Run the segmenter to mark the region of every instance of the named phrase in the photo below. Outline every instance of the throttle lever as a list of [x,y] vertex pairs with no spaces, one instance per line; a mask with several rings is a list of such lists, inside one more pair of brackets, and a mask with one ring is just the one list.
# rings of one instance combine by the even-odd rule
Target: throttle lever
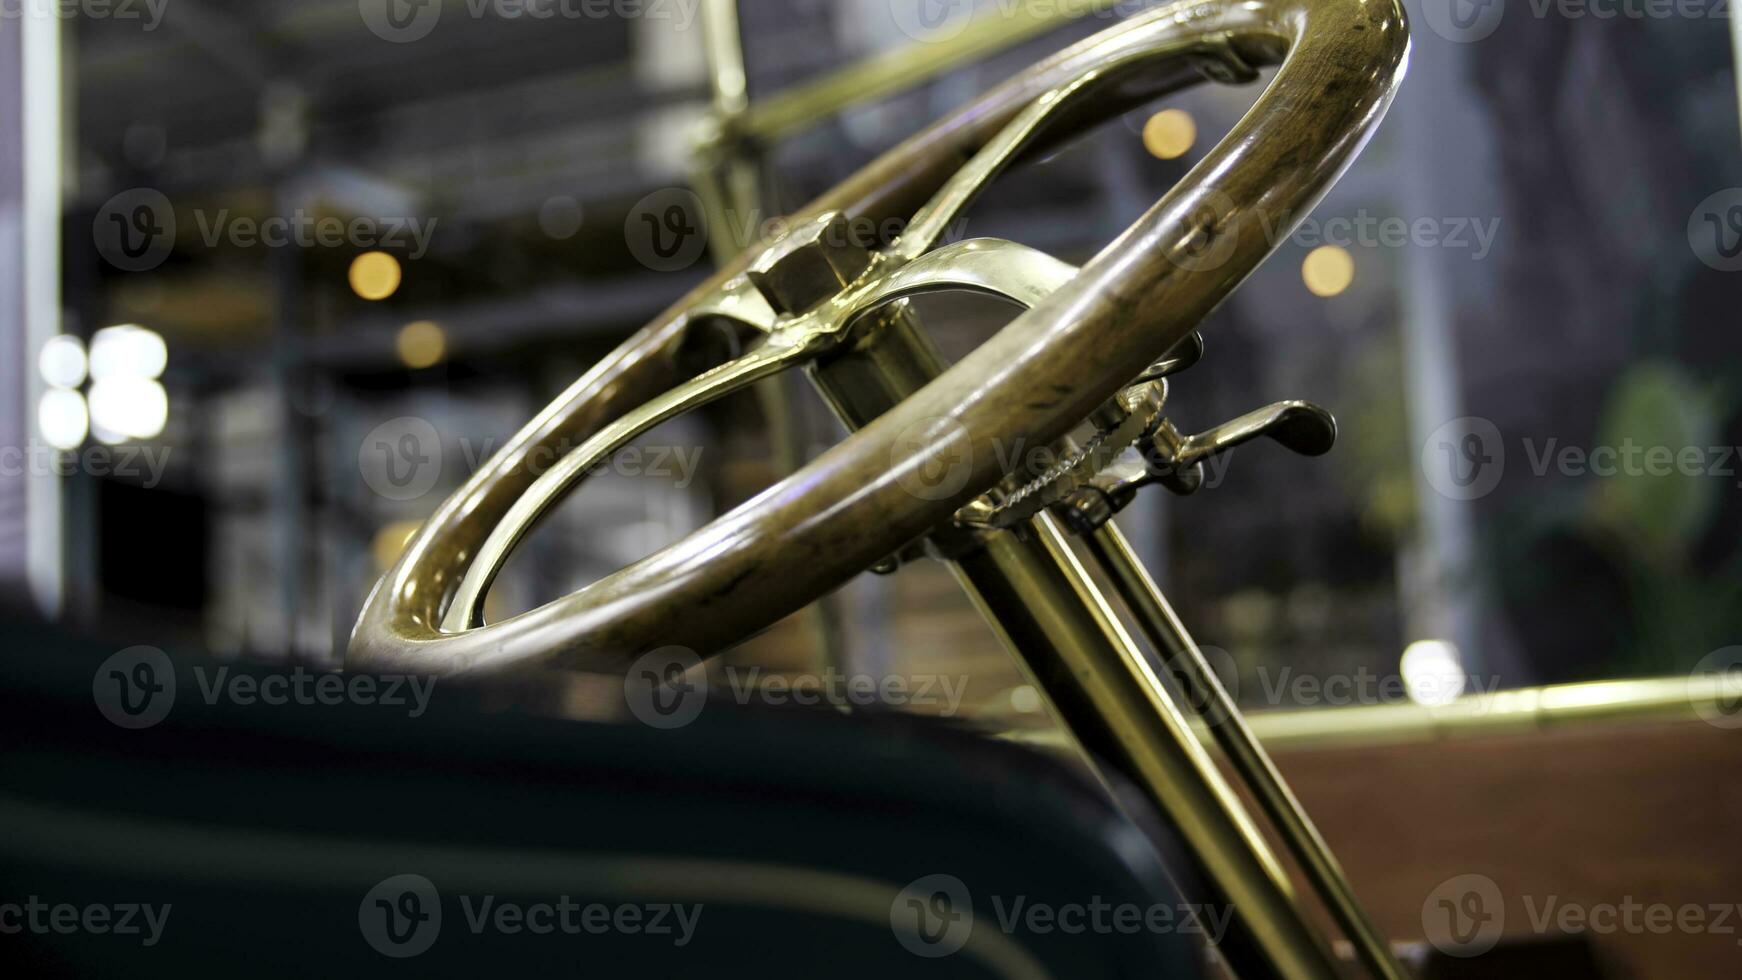
[[1309,402],[1293,400],[1273,404],[1246,414],[1194,436],[1180,439],[1177,429],[1165,422],[1152,439],[1152,448],[1165,454],[1159,459],[1151,452],[1151,459],[1177,470],[1198,465],[1204,461],[1260,437],[1268,437],[1300,455],[1311,457],[1327,454],[1335,445],[1338,425],[1330,412]]
[[1161,420],[1140,453],[1127,453],[1099,473],[1089,484],[1079,489],[1056,508],[1073,530],[1084,534],[1099,528],[1126,507],[1142,487],[1158,483],[1180,496],[1194,494],[1203,486],[1203,462],[1264,436],[1303,456],[1321,456],[1333,449],[1338,429],[1333,414],[1319,406],[1299,399],[1271,404],[1193,436],[1185,436],[1168,420]]

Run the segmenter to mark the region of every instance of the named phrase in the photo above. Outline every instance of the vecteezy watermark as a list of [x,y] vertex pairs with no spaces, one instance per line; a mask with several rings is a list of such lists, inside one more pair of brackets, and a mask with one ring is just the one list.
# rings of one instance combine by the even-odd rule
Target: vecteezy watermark
[[[426,419],[409,416],[389,420],[369,431],[358,448],[358,466],[366,485],[378,495],[397,502],[421,499],[436,487],[444,470],[446,452],[440,431]],[[580,479],[601,473],[666,481],[681,492],[694,483],[705,447],[676,445],[628,445],[598,460],[576,477]],[[558,443],[533,446],[526,450],[520,463],[534,476],[542,474],[585,444],[566,440]],[[495,440],[474,441],[463,436],[456,441],[464,463],[472,473],[498,450]]]
[[0,20],[18,20],[33,18],[64,20],[82,19],[140,22],[142,31],[153,32],[163,21],[169,0],[0,0]]
[[1702,263],[1716,270],[1730,272],[1742,270],[1742,188],[1728,188],[1714,193],[1699,203],[1690,215],[1687,230],[1690,247]]
[[[547,21],[552,20],[575,20],[640,19],[669,23],[674,30],[686,31],[695,23],[702,0],[464,0],[464,14],[474,21],[486,19]],[[358,0],[359,14],[370,31],[382,39],[394,43],[408,43],[424,39],[437,27],[447,7],[459,7],[439,0]]]
[[1169,674],[1182,679],[1182,692],[1196,713],[1208,724],[1218,724],[1226,719],[1225,705],[1237,702],[1247,707],[1281,708],[1375,706],[1411,701],[1436,707],[1462,698],[1462,711],[1480,716],[1495,707],[1502,681],[1498,676],[1471,676],[1454,665],[1413,673],[1377,671],[1362,665],[1351,671],[1316,673],[1301,671],[1291,666],[1256,665],[1251,674],[1256,683],[1244,682],[1233,657],[1226,651],[1212,645],[1200,648],[1205,663],[1228,696],[1226,703],[1198,687],[1183,684],[1183,678],[1192,671],[1184,653],[1164,662]]
[[1497,30],[1509,8],[1539,20],[1554,18],[1569,20],[1593,19],[1608,20],[1729,19],[1731,0],[1527,0],[1523,2],[1503,0],[1423,0],[1421,8],[1423,18],[1434,33],[1452,42],[1471,43],[1488,38]]
[[[1523,928],[1534,936],[1589,934],[1665,935],[1674,934],[1735,936],[1742,921],[1742,903],[1687,903],[1645,902],[1627,894],[1618,901],[1592,902],[1571,901],[1557,894],[1516,896],[1525,914]],[[1479,956],[1493,949],[1505,934],[1508,912],[1506,897],[1493,879],[1479,874],[1464,874],[1445,881],[1432,891],[1422,907],[1422,921],[1428,940],[1445,955],[1464,958]]]
[[[1409,219],[1394,215],[1374,215],[1362,207],[1353,216],[1307,217],[1285,237],[1288,241],[1304,248],[1332,245],[1347,248],[1436,248],[1454,251],[1469,251],[1472,261],[1480,261],[1489,255],[1500,231],[1500,217],[1449,216],[1445,217],[1425,216]],[[1291,216],[1285,212],[1278,219],[1261,212],[1260,217],[1268,241],[1280,243],[1291,224]]]
[[1424,933],[1433,946],[1448,955],[1463,958],[1478,956],[1492,949],[1504,933],[1506,908],[1499,886],[1491,879],[1480,874],[1465,874],[1445,881],[1435,888],[1424,901],[1421,912]]
[[1423,445],[1420,461],[1426,479],[1437,492],[1448,499],[1466,501],[1484,498],[1497,487],[1505,471],[1505,447],[1498,428],[1491,420],[1478,417],[1464,417],[1447,422],[1432,433]]
[[1233,907],[1186,904],[1112,902],[1096,894],[1074,902],[1042,902],[1023,895],[989,895],[992,919],[975,919],[973,896],[961,878],[947,874],[932,874],[911,882],[898,893],[890,907],[890,925],[896,941],[906,950],[922,958],[940,958],[954,954],[966,945],[977,925],[993,924],[1003,934],[1090,936],[1154,934],[1201,935],[1213,946],[1225,935],[1233,913]]
[[[713,226],[699,196],[684,188],[668,188],[649,193],[630,210],[624,225],[625,243],[638,262],[655,272],[676,272],[690,268],[702,258],[712,237],[721,236],[737,251],[747,250],[761,242],[779,238],[789,229],[788,217],[755,210],[725,209],[715,220],[724,224],[724,228]],[[878,242],[890,242],[900,237],[909,225],[906,219],[895,217],[879,220],[861,216],[851,217],[828,231],[822,241],[830,246],[853,245],[867,248]],[[967,218],[958,218],[939,237],[940,241],[958,240],[966,234]]]
[[[208,706],[224,701],[235,705],[269,707],[363,705],[406,711],[410,718],[420,718],[427,710],[437,679],[412,675],[368,674],[345,675],[312,671],[300,667],[265,674],[235,673],[227,665],[213,669],[200,664],[191,669],[198,697]],[[93,699],[100,714],[119,727],[132,730],[151,728],[167,718],[186,685],[179,682],[174,664],[161,649],[139,645],[115,653],[97,667],[92,680]]]
[[[704,908],[703,904],[651,903],[580,903],[565,894],[530,903],[510,902],[493,895],[461,895],[457,898],[465,928],[471,935],[496,934],[515,936],[594,936],[610,934],[644,936],[682,948],[693,940]],[[423,875],[403,874],[384,879],[368,891],[359,905],[358,922],[363,939],[381,955],[398,960],[418,956],[432,948],[440,936],[444,921],[442,896],[432,881]]]
[[[296,210],[289,215],[237,216],[230,209],[191,211],[201,244],[212,250],[224,244],[237,248],[314,248],[397,249],[413,260],[421,258],[428,252],[439,218],[410,216],[359,216],[348,219]],[[99,208],[92,225],[93,241],[100,255],[113,266],[127,272],[144,272],[160,267],[171,255],[178,241],[178,214],[173,202],[163,192],[150,188],[136,188],[116,194]]]
[[[958,714],[969,682],[967,675],[905,674],[851,674],[831,669],[822,672],[794,674],[768,672],[759,667],[743,668],[728,666],[722,670],[730,700],[739,705],[831,707],[844,711],[871,708],[925,708],[947,718]],[[643,655],[629,669],[623,683],[625,702],[633,716],[650,727],[667,730],[685,727],[699,717],[710,698],[711,687],[700,657],[690,649],[671,645]]]
[[0,935],[84,935],[137,937],[141,947],[154,947],[160,942],[173,907],[169,902],[158,905],[147,903],[101,903],[79,904],[46,901],[33,893],[22,902],[12,901],[0,902]]
[[1729,646],[1712,652],[1701,659],[1689,675],[1689,696],[1699,717],[1717,727],[1729,729],[1742,728],[1742,646]]
[[264,217],[232,216],[230,209],[221,209],[214,214],[201,209],[193,211],[200,237],[207,248],[215,248],[225,242],[236,248],[268,247],[387,249],[401,250],[412,260],[421,259],[427,252],[439,221],[436,217],[395,216],[385,217],[359,216],[348,220],[330,215],[317,215],[300,208],[290,214]]
[[[1625,437],[1620,443],[1586,447],[1562,443],[1559,438],[1538,439],[1525,437],[1519,441],[1530,473],[1538,478],[1554,474],[1565,477],[1630,478],[1671,478],[1712,477],[1736,480],[1740,449],[1734,446],[1669,445],[1645,443]],[[1426,479],[1437,492],[1450,499],[1467,501],[1485,497],[1496,489],[1507,468],[1509,454],[1499,429],[1490,419],[1467,417],[1450,421],[1435,431],[1423,445],[1420,460]]]
[[1290,211],[1236,211],[1232,199],[1218,190],[1206,189],[1185,203],[1184,224],[1189,230],[1187,238],[1166,256],[1172,264],[1187,271],[1209,271],[1219,268],[1234,256],[1239,237],[1237,223],[1253,226],[1272,249],[1288,243],[1308,250],[1327,245],[1350,249],[1439,249],[1468,252],[1473,262],[1489,257],[1502,229],[1500,216],[1403,216],[1372,213],[1363,207],[1351,215],[1313,216]]
[[176,212],[168,197],[158,190],[147,188],[136,188],[116,194],[99,208],[93,222],[93,240],[98,251],[106,261],[122,271],[141,272],[157,268],[165,262],[174,248],[177,230]]
[[407,416],[389,420],[377,426],[364,437],[358,451],[359,470],[367,486],[378,495],[390,500],[407,501],[419,499],[428,494],[440,480],[445,463],[445,449],[440,433],[429,420]]
[[98,477],[116,477],[134,481],[146,489],[156,488],[161,483],[172,453],[172,448],[135,445],[114,447],[90,444],[77,450],[65,450],[32,440],[25,446],[0,446],[0,476],[49,475],[65,477],[80,473]]

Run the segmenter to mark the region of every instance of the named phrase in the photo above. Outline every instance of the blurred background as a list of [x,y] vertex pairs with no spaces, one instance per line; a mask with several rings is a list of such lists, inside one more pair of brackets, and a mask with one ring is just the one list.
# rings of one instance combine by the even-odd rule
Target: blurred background
[[[337,665],[364,596],[422,520],[525,421],[615,345],[709,274],[706,217],[689,187],[713,101],[699,0],[593,3],[577,0],[122,0],[68,4],[20,0],[0,18],[0,572],[10,596],[83,631],[252,658]],[[1343,439],[1330,457],[1305,461],[1267,444],[1233,454],[1195,498],[1143,499],[1122,521],[1183,616],[1252,709],[1452,696],[1461,691],[1677,673],[1742,637],[1742,399],[1736,307],[1742,267],[1742,147],[1730,20],[1717,3],[1602,17],[1603,6],[1445,4],[1411,11],[1415,45],[1404,90],[1372,145],[1302,228],[1204,327],[1209,356],[1174,385],[1173,418],[1189,432],[1283,398],[1311,398],[1339,416]],[[777,480],[792,452],[815,455],[842,436],[816,398],[791,385],[786,418],[748,394],[658,430],[583,487],[517,557],[490,597],[495,617],[552,600],[679,538]],[[1092,256],[1180,179],[1258,95],[1256,86],[1204,86],[1126,117],[996,186],[957,237],[1010,237],[1078,263]],[[740,664],[967,675],[973,710],[1040,722],[1040,704],[941,565],[920,563],[863,580],[730,654]],[[1079,14],[1046,33],[763,147],[765,210],[731,217],[741,231],[801,205],[918,129],[1056,49],[1148,6],[1049,4]],[[921,0],[744,0],[741,38],[751,104],[879,55],[934,42],[1012,5]],[[985,303],[941,298],[919,312],[950,353],[969,351],[1012,315]],[[1293,680],[1367,677],[1343,694]]]

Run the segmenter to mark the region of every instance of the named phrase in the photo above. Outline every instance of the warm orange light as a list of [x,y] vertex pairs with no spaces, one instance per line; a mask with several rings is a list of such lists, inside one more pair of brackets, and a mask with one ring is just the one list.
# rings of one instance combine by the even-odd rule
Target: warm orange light
[[1180,109],[1167,109],[1154,114],[1144,126],[1143,139],[1146,149],[1154,156],[1161,159],[1175,159],[1187,153],[1195,143],[1197,132],[1194,118],[1187,112]]
[[401,285],[402,273],[399,261],[387,252],[374,251],[361,254],[354,259],[349,269],[349,280],[352,290],[361,298],[372,301],[383,301],[395,294]]
[[1304,282],[1310,292],[1319,297],[1334,297],[1345,291],[1353,282],[1355,269],[1353,257],[1345,248],[1326,244],[1311,251],[1303,261],[1301,273]]

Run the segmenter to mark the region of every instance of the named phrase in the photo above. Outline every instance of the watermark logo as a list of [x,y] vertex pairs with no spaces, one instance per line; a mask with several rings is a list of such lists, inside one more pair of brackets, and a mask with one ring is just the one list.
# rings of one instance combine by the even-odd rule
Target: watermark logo
[[[428,253],[439,219],[413,216],[358,216],[347,219],[299,208],[288,214],[260,217],[237,215],[227,208],[213,212],[194,208],[192,214],[197,234],[206,249],[229,247],[398,249],[415,261]],[[146,272],[164,264],[177,244],[178,215],[169,197],[152,188],[138,188],[115,195],[98,210],[92,229],[97,251],[112,265],[127,272]]]
[[[845,713],[858,709],[889,708],[925,708],[945,718],[958,715],[969,681],[968,675],[848,673],[831,668],[819,673],[768,672],[759,667],[724,667],[725,691],[737,705],[830,707]],[[715,693],[698,655],[684,647],[666,647],[640,657],[624,679],[625,700],[632,714],[650,727],[666,730],[684,727],[697,719]]]
[[1687,233],[1690,246],[1702,263],[1715,270],[1728,272],[1742,270],[1742,188],[1729,188],[1717,192],[1704,199],[1693,211],[1688,222]]
[[[422,498],[435,487],[444,471],[448,442],[431,422],[418,417],[400,417],[384,423],[371,430],[359,445],[358,467],[367,485],[379,495],[399,502]],[[705,447],[697,445],[644,445],[630,444],[597,458],[574,474],[576,481],[607,473],[624,478],[669,481],[674,490],[687,490],[696,480]],[[587,444],[581,441],[563,440],[524,448],[516,463],[533,476],[542,475]],[[495,439],[475,440],[461,436],[457,440],[457,462],[465,472],[475,472],[503,448]],[[0,449],[0,466],[4,466],[5,454]]]
[[1742,728],[1742,646],[1729,646],[1715,651],[1702,658],[1689,675],[1689,693],[1697,714],[1705,721],[1717,727],[1728,729]]
[[1229,652],[1219,647],[1206,645],[1199,648],[1205,663],[1228,696],[1226,700],[1215,697],[1213,692],[1196,685],[1184,683],[1182,676],[1187,674],[1190,666],[1187,654],[1180,654],[1168,660],[1166,665],[1170,676],[1182,679],[1180,685],[1183,699],[1207,725],[1216,726],[1228,720],[1231,713],[1228,709],[1237,701],[1239,689],[1239,671],[1235,660]]
[[644,724],[659,730],[674,730],[691,724],[702,712],[708,698],[708,688],[700,657],[693,651],[683,647],[673,646],[655,650],[637,659],[625,676],[624,683],[625,700],[632,714]]
[[359,216],[347,220],[331,215],[318,215],[299,208],[287,215],[274,215],[259,219],[249,216],[233,216],[229,209],[221,209],[214,214],[202,209],[193,212],[201,240],[207,248],[216,248],[224,242],[235,248],[268,247],[391,249],[403,251],[410,260],[419,260],[427,254],[440,218],[408,216]]
[[156,946],[160,941],[173,907],[170,903],[155,905],[146,903],[92,904],[50,903],[35,895],[29,895],[25,902],[0,902],[0,935],[17,935],[23,933],[39,935],[104,935],[138,937],[141,946],[148,948]]
[[1423,0],[1421,7],[1423,18],[1434,33],[1447,40],[1457,43],[1473,43],[1487,38],[1497,30],[1505,14],[1505,0]]
[[172,662],[162,650],[147,646],[136,646],[115,653],[99,665],[92,682],[93,698],[100,713],[113,724],[128,730],[146,729],[161,723],[173,708],[176,697],[176,678]]
[[625,239],[633,256],[646,267],[658,272],[676,272],[689,268],[702,258],[707,246],[708,230],[704,209],[699,197],[688,189],[666,188],[652,193],[641,199],[631,211],[625,223]]
[[385,957],[400,959],[418,956],[432,947],[441,932],[442,914],[439,892],[428,878],[415,874],[400,874],[386,879],[374,886],[363,898],[358,911],[359,928],[366,942]]
[[1448,499],[1468,501],[1485,497],[1497,487],[1505,471],[1505,449],[1499,428],[1490,420],[1478,417],[1465,417],[1445,423],[1427,439],[1422,449],[1420,460],[1424,474],[1435,491]]
[[891,904],[890,923],[894,936],[903,948],[921,958],[939,958],[955,954],[969,941],[973,927],[973,903],[967,887],[960,879],[948,874],[934,874],[917,879],[902,889]]
[[1189,205],[1184,221],[1189,231],[1187,238],[1165,256],[1173,265],[1187,272],[1204,272],[1219,269],[1233,256],[1238,242],[1238,236],[1232,222],[1235,209],[1232,199],[1222,191],[1207,187]]
[[898,434],[891,449],[890,462],[897,469],[899,486],[920,500],[937,501],[952,499],[965,488],[973,470],[973,451],[972,440],[966,428],[954,418],[942,416],[920,420],[909,425]]
[[[1631,895],[1621,895],[1618,901],[1583,902],[1557,894],[1537,895],[1520,894],[1524,920],[1514,919],[1514,932],[1536,936],[1609,935],[1653,936],[1682,935],[1736,936],[1736,924],[1742,920],[1742,904],[1730,902],[1674,904],[1641,900]],[[1506,898],[1492,879],[1478,874],[1466,874],[1445,881],[1428,896],[1422,911],[1424,930],[1432,946],[1451,957],[1472,958],[1492,950],[1506,933]]]
[[1466,874],[1445,881],[1432,891],[1422,906],[1422,924],[1429,943],[1448,956],[1463,958],[1478,956],[1494,948],[1505,930],[1505,905],[1499,887],[1491,878],[1477,874]]
[[[1562,442],[1558,437],[1540,439],[1525,437],[1518,441],[1527,470],[1535,478],[1549,477],[1614,479],[1725,478],[1742,487],[1735,464],[1742,448],[1732,445],[1679,445],[1643,442],[1627,437],[1617,442],[1586,446]],[[1499,429],[1489,419],[1470,417],[1454,420],[1439,428],[1422,446],[1420,465],[1433,489],[1450,500],[1473,500],[1493,493],[1507,469],[1508,453]]]
[[[1213,947],[1226,935],[1233,913],[1233,906],[1120,902],[1096,894],[1077,901],[1037,901],[1026,895],[990,895],[991,916],[978,920],[1009,936],[1091,936],[1153,934],[1201,935]],[[890,908],[891,929],[900,944],[914,955],[930,959],[949,956],[963,948],[976,928],[975,903],[963,881],[949,874],[933,874],[915,880],[897,895]]]
[[[625,220],[625,243],[638,262],[655,272],[675,272],[687,269],[702,259],[710,241],[718,240],[739,252],[784,239],[792,229],[792,217],[784,214],[770,214],[761,209],[725,208],[710,215],[694,192],[683,188],[668,188],[651,193],[638,202]],[[818,241],[829,247],[867,248],[897,241],[909,230],[909,219],[895,216],[880,219],[856,215],[828,228]],[[969,219],[961,215],[936,234],[937,242],[959,241],[968,237]]]
[[129,272],[149,271],[162,265],[172,252],[176,238],[176,215],[170,200],[160,191],[149,188],[135,188],[120,193],[109,199],[98,211],[93,223],[93,238],[95,246],[104,259],[116,268]]
[[361,18],[370,31],[385,41],[401,44],[414,42],[429,36],[441,18],[443,0],[358,0]]
[[[693,940],[704,906],[666,903],[580,904],[564,894],[552,901],[527,904],[505,901],[494,895],[462,895],[458,897],[464,930],[474,936],[492,932],[508,936],[601,935],[610,933],[666,938],[681,949]],[[395,959],[415,958],[431,949],[441,934],[443,923],[442,897],[431,880],[419,874],[400,874],[381,881],[365,895],[358,908],[358,925],[365,941],[383,956]]]
[[[288,671],[263,674],[235,673],[226,665],[213,670],[203,665],[193,668],[194,690],[202,702],[210,706],[223,701],[246,707],[329,706],[349,704],[406,709],[409,717],[418,719],[427,711],[437,679],[410,675],[341,674],[311,671],[299,666]],[[135,731],[158,725],[168,716],[177,701],[178,681],[173,662],[161,649],[141,645],[117,652],[99,665],[92,678],[93,699],[101,715],[119,727]]]
[[361,474],[369,488],[384,498],[404,502],[422,498],[434,489],[442,474],[444,454],[440,434],[431,422],[418,417],[400,417],[380,424],[367,435],[360,446],[358,461]]
[[142,21],[141,31],[152,32],[162,24],[169,0],[0,0],[0,20],[45,19],[68,20],[78,19],[93,20]]
[[97,477],[115,477],[129,480],[146,489],[153,489],[161,484],[173,452],[172,447],[141,445],[118,446],[88,445],[71,451],[31,440],[26,446],[0,446],[0,476],[14,477],[26,474],[67,477],[79,473]]
[[960,36],[974,18],[974,0],[893,0],[889,7],[895,26],[905,35],[915,41],[925,43],[943,43]]

